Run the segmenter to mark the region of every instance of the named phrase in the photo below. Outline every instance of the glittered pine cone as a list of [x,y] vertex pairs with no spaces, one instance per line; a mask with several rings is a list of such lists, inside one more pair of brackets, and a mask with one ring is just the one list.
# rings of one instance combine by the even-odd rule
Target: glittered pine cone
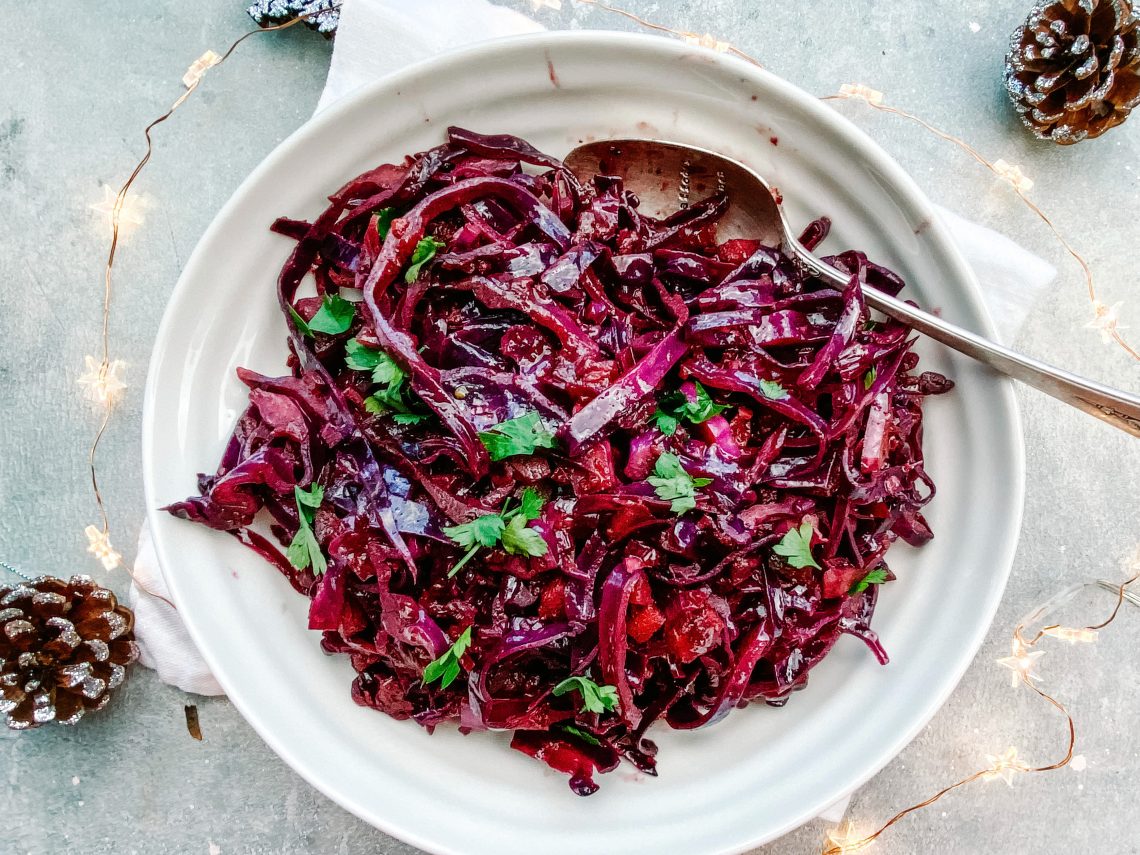
[[1023,26],[1014,33],[1006,60],[1005,85],[1024,122],[1038,137],[1066,145],[1097,136],[1124,121],[1140,100],[1140,18],[1127,0],[1053,0],[1036,6]]
[[339,23],[339,0],[255,0],[246,11],[261,28],[280,25],[305,15],[304,25],[322,34],[327,38],[332,38]]
[[127,667],[137,659],[138,649],[133,637],[133,612],[118,603],[112,592],[95,584],[90,577],[75,575],[69,581],[45,576],[14,587],[0,587],[0,709],[9,728],[19,730],[37,727],[54,720],[62,724],[75,724],[85,713],[102,708],[125,679]]

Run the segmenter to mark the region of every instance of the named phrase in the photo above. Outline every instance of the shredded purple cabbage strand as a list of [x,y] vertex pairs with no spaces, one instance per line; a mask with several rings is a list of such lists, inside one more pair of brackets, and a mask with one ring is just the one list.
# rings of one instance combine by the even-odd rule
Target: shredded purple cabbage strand
[[[273,228],[297,242],[279,278],[279,301],[289,329],[289,374],[274,378],[239,369],[251,395],[215,475],[199,476],[200,495],[168,506],[170,513],[233,534],[276,566],[311,603],[309,627],[323,632],[323,649],[351,658],[354,701],[429,728],[454,720],[462,731],[512,729],[514,747],[569,775],[572,790],[584,796],[623,758],[654,775],[656,747],[645,732],[658,719],[679,730],[707,725],[753,700],[780,707],[845,632],[862,639],[881,663],[888,659],[869,624],[892,541],[921,545],[932,536],[920,510],[935,492],[922,457],[922,399],[953,386],[942,375],[919,372],[906,327],[889,320],[872,321],[861,292],[867,284],[896,295],[904,282],[854,250],[829,258],[851,278],[841,290],[806,275],[777,250],[746,239],[717,243],[716,223],[727,205],[716,195],[662,220],[646,217],[618,179],[599,175],[584,186],[561,163],[512,136],[483,136],[453,127],[444,145],[362,174],[337,191],[314,223],[280,219]],[[527,527],[542,537],[523,554],[494,546],[481,548],[451,577],[466,550],[445,531],[518,505],[528,487],[544,501]],[[324,488],[309,524],[328,569],[292,559],[250,526],[264,510],[276,541],[290,545],[306,522],[294,489]],[[496,460],[483,437],[498,424],[532,415],[553,442]],[[405,382],[402,400],[377,403],[375,376],[347,364],[351,348],[389,359]],[[696,487],[692,508],[680,511],[649,482],[664,455],[674,455]],[[333,295],[350,300],[351,320],[339,334],[306,329]],[[424,669],[443,660],[466,629],[471,632],[453,680],[428,680]],[[590,679],[612,697],[589,711],[578,692],[553,690],[575,675]],[[776,548],[806,531],[807,564]],[[411,261],[428,236],[437,240],[435,256],[409,273]],[[826,237],[830,223],[822,218],[802,238],[813,247]],[[311,273],[318,296],[298,297],[299,285]]]

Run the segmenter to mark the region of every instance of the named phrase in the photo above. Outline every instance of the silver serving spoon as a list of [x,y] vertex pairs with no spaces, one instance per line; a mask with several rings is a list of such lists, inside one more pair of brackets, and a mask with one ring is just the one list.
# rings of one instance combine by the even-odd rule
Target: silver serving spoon
[[[572,150],[563,162],[584,181],[597,174],[620,176],[641,201],[641,210],[654,217],[663,216],[718,191],[726,192],[731,207],[717,228],[720,238],[747,237],[781,249],[819,277],[844,288],[849,277],[814,256],[793,235],[774,193],[764,179],[744,164],[701,148],[654,140],[618,139],[583,144]],[[1023,355],[866,285],[863,292],[868,305],[921,333],[1012,378],[1016,379],[1140,438],[1140,397],[1113,389]]]

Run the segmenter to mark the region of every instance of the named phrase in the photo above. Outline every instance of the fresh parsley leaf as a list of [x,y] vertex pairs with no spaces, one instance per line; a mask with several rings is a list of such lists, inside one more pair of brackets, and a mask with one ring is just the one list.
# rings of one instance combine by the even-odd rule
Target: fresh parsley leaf
[[563,731],[593,746],[602,746],[601,741],[591,733],[583,730],[572,724],[562,724],[558,727]]
[[660,455],[655,465],[654,474],[646,480],[654,487],[657,497],[671,502],[671,509],[674,513],[681,514],[696,507],[696,488],[707,486],[713,479],[702,477],[694,478],[685,471],[677,455],[667,452]]
[[296,310],[291,304],[288,308],[290,314],[298,331],[305,337],[312,337],[312,332],[308,323]]
[[727,405],[716,404],[711,398],[706,389],[698,382],[694,382],[696,393],[696,402],[687,401],[684,407],[686,416],[693,424],[699,424],[721,413],[726,409]]
[[295,568],[302,569],[311,568],[315,575],[322,575],[327,568],[327,561],[321,551],[320,546],[312,529],[316,511],[323,501],[324,491],[320,485],[315,484],[307,491],[296,485],[294,489],[295,499],[298,512],[298,529],[286,552],[287,559]]
[[394,208],[386,207],[376,212],[373,216],[373,221],[379,237],[381,241],[385,240],[390,229],[391,223],[395,216]]
[[538,531],[527,527],[528,522],[540,516],[544,501],[534,488],[528,487],[523,490],[520,507],[509,510],[511,498],[507,499],[499,514],[485,514],[468,523],[443,528],[444,533],[452,540],[467,551],[457,564],[450,569],[448,577],[453,577],[462,567],[466,565],[480,548],[501,545],[504,550],[512,554],[535,556],[546,555],[547,544]]
[[854,584],[850,589],[849,594],[853,595],[861,593],[865,591],[872,585],[884,584],[887,580],[887,571],[885,567],[880,567],[870,571],[863,579]]
[[481,547],[491,547],[499,543],[506,524],[500,514],[485,514],[470,522],[442,529],[444,534],[461,546],[467,549],[467,553],[448,571],[448,578],[454,577],[473,557]]
[[760,391],[765,397],[771,400],[783,400],[789,398],[789,392],[785,389],[776,381],[763,379],[759,381]]
[[499,423],[488,430],[479,432],[479,437],[494,462],[511,456],[532,454],[538,448],[554,448],[554,435],[546,429],[537,412],[530,412],[525,415]]
[[372,370],[372,378],[375,383],[390,386],[389,394],[399,394],[399,388],[407,377],[403,369],[398,366],[393,359],[383,352],[379,352],[379,356]]
[[865,374],[863,380],[863,386],[865,391],[869,390],[877,378],[877,368],[873,365]]
[[403,389],[399,386],[389,386],[376,389],[373,394],[364,399],[365,412],[376,414],[391,414],[394,420],[402,424],[413,424],[418,423],[430,417],[430,413],[415,413],[410,410],[410,406],[403,396]]
[[436,680],[440,680],[440,689],[447,689],[461,673],[460,660],[469,647],[472,639],[472,630],[469,626],[456,640],[445,653],[427,665],[422,674],[422,682],[425,686]]
[[819,569],[820,565],[814,559],[811,552],[811,542],[814,532],[812,522],[805,521],[797,528],[790,528],[773,550],[776,554],[786,558],[789,565],[796,568],[813,567]]
[[512,517],[501,534],[501,538],[503,549],[511,554],[539,557],[545,555],[548,550],[547,543],[538,530],[527,526],[528,519],[521,513]]
[[373,371],[383,358],[389,358],[381,350],[370,347],[360,342],[357,338],[353,337],[347,341],[345,346],[346,354],[345,362],[348,368],[357,371]]
[[577,690],[580,694],[583,702],[582,711],[600,714],[612,710],[617,706],[618,698],[616,687],[611,685],[600,685],[587,677],[579,676],[572,676],[559,683],[552,691],[553,695],[561,696]]
[[679,418],[676,416],[665,411],[659,406],[655,411],[651,418],[655,426],[663,435],[668,436],[674,435],[679,425]]
[[418,242],[411,257],[411,263],[405,274],[405,282],[410,284],[416,281],[424,265],[434,258],[437,252],[445,246],[444,242],[432,237],[425,237]]
[[321,306],[308,324],[310,330],[330,335],[338,335],[346,332],[349,328],[355,315],[355,305],[338,295],[326,294]]
[[302,524],[290,544],[286,552],[287,560],[298,569],[304,569],[312,567],[314,574],[319,575],[325,571],[324,558],[312,529],[306,524]]
[[657,477],[664,478],[676,478],[687,479],[688,475],[677,455],[670,453],[663,453],[659,457],[655,465],[655,473]]
[[371,372],[373,382],[390,387],[386,392],[389,396],[398,396],[401,392],[400,388],[406,378],[406,373],[386,354],[380,351],[361,346],[361,348],[346,355],[346,365],[354,370]]
[[523,492],[521,499],[521,505],[517,512],[528,521],[538,519],[541,514],[544,501],[535,489],[531,487],[526,487]]
[[318,484],[313,484],[309,490],[304,490],[298,486],[294,487],[295,499],[300,513],[306,517],[307,521],[311,523],[316,509],[318,509],[323,501],[324,493],[323,487]]
[[486,514],[476,518],[470,522],[443,528],[444,534],[460,546],[467,549],[477,545],[492,547],[498,543],[507,525],[499,514]]
[[431,415],[424,413],[393,413],[392,418],[398,424],[406,425],[411,424],[419,424],[428,419]]
[[713,402],[708,392],[700,383],[694,381],[695,399],[691,402],[683,392],[678,391],[667,394],[660,398],[658,407],[652,417],[655,426],[666,436],[672,436],[676,431],[682,418],[693,424],[699,424],[723,412],[728,406]]
[[406,394],[405,383],[407,376],[403,369],[387,354],[380,350],[360,343],[355,337],[346,342],[346,364],[351,370],[371,372],[373,382],[381,387],[365,399],[364,404],[366,412],[377,414],[391,413],[394,420],[400,424],[417,424],[429,418],[430,414],[412,412]]

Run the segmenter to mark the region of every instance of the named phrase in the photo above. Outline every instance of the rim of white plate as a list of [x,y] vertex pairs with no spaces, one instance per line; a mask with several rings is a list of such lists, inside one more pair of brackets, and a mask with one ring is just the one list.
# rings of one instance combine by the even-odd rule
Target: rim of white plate
[[[555,46],[602,47],[680,55],[700,54],[710,64],[721,65],[797,103],[807,116],[841,138],[878,170],[912,212],[932,223],[924,238],[933,242],[965,289],[961,294],[981,323],[979,331],[990,338],[997,336],[976,278],[920,188],[904,169],[862,130],[806,92],[766,70],[741,59],[659,36],[589,30],[544,32],[494,39],[421,60],[379,81],[362,86],[316,115],[278,145],[244,180],[204,232],[176,284],[159,327],[146,381],[142,427],[142,452],[145,495],[159,563],[167,563],[167,550],[156,523],[160,513],[148,462],[152,457],[156,414],[154,405],[157,371],[163,344],[176,320],[178,306],[189,298],[188,284],[204,261],[201,249],[218,235],[229,211],[285,155],[383,90],[394,90],[429,71],[451,70],[495,52]],[[938,693],[932,694],[911,727],[899,732],[889,746],[868,763],[853,783],[824,794],[773,829],[744,844],[714,851],[716,855],[731,855],[774,840],[812,819],[829,805],[859,788],[895,757],[924,728],[949,697],[968,668],[989,629],[1005,589],[1019,537],[1024,507],[1025,453],[1021,418],[1011,382],[995,376],[1006,410],[1014,482],[1008,486],[1016,500],[1010,527],[994,553],[993,566],[1002,570],[1002,584],[992,589],[983,609],[984,620],[978,621],[960,648],[969,655],[960,655]],[[423,850],[444,855],[463,855],[462,851],[376,812],[353,795],[341,792],[324,772],[313,768],[263,722],[190,613],[180,612],[190,635],[233,704],[272,750],[324,795],[373,826]],[[177,575],[166,579],[176,604],[183,601],[181,582]]]

